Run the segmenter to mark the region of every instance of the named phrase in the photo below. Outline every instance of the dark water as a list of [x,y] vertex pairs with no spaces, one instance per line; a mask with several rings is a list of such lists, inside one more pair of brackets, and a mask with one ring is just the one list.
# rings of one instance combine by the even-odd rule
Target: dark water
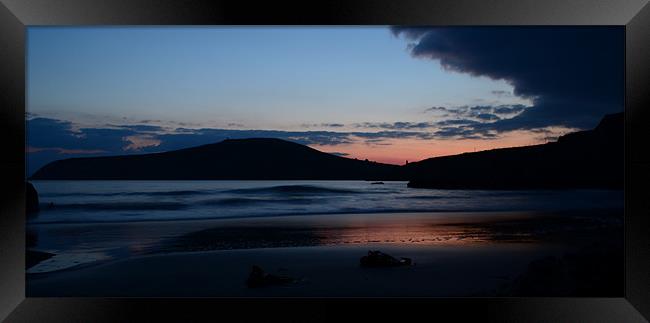
[[[530,211],[543,212],[601,209],[623,209],[623,191],[590,190],[491,191],[483,190],[435,190],[407,188],[406,182],[389,182],[378,184],[362,181],[34,181],[34,185],[39,193],[41,209],[37,217],[28,223],[28,229],[36,238],[34,249],[56,254],[56,256],[32,268],[27,272],[46,272],[104,260],[118,259],[152,252],[169,242],[191,233],[220,226],[224,219],[229,219],[230,226],[245,222],[256,227],[254,232],[248,229],[223,233],[247,244],[246,233],[267,237],[265,221],[284,216],[307,215],[299,218],[318,218],[320,227],[331,228],[310,233],[321,237],[316,241],[349,240],[405,241],[421,238],[439,240],[453,237],[455,231],[441,227],[423,226],[423,219],[453,220],[468,212],[480,215]],[[391,225],[369,229],[375,218]],[[341,224],[341,219],[350,222],[345,229],[332,226]],[[416,220],[410,220],[408,213],[420,213]],[[281,245],[288,242],[281,236]]]
[[505,191],[470,190],[435,190],[406,188],[406,182],[386,182],[382,186],[363,181],[35,181],[34,185],[39,193],[42,211],[32,223],[63,223],[126,222],[156,220],[177,220],[276,216],[291,215],[343,213],[433,212],[482,211],[515,211],[604,208],[617,208],[623,206],[623,191],[575,190]]

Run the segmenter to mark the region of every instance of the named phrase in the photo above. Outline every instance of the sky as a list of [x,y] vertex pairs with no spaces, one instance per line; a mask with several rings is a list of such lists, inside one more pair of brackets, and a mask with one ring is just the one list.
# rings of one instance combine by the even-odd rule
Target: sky
[[623,28],[617,27],[216,27],[27,27],[27,131],[26,146],[28,175],[52,160],[74,157],[145,153],[172,150],[221,141],[227,138],[271,137],[289,140],[343,156],[396,164],[470,151],[544,143],[565,133],[594,127],[605,114],[623,111]]

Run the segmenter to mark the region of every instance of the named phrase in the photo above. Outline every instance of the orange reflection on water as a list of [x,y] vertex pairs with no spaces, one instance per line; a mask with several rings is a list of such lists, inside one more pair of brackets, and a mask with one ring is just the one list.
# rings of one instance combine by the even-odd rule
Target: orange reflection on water
[[410,217],[406,215],[394,217],[378,215],[371,221],[366,221],[365,217],[360,220],[353,219],[342,220],[333,225],[331,217],[328,224],[321,227],[315,224],[314,233],[319,237],[322,244],[356,244],[377,243],[414,244],[436,244],[455,245],[477,243],[491,243],[503,241],[514,242],[530,242],[534,240],[529,232],[510,232],[506,235],[498,230],[494,230],[490,225],[493,221],[499,221],[514,218],[521,219],[526,218],[527,214],[495,214],[491,216],[485,213],[476,218],[469,215],[458,214],[454,216],[436,217],[427,217],[420,214]]
[[[497,237],[490,230],[451,225],[425,225],[423,226],[384,226],[362,227],[351,227],[335,229],[326,229],[321,231],[317,231],[321,239],[322,244],[355,244],[378,243],[415,244],[437,244],[454,245],[474,243],[491,243],[496,241]],[[523,234],[517,242],[524,242],[530,239]]]

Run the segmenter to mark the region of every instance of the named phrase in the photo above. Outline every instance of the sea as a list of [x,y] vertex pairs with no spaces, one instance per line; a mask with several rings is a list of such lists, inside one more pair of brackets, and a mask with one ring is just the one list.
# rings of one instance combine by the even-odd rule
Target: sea
[[41,210],[37,218],[29,222],[34,224],[189,220],[297,215],[350,213],[453,212],[566,210],[592,208],[616,208],[623,206],[623,191],[599,190],[537,190],[533,191],[481,190],[444,190],[407,188],[407,182],[397,182],[339,181],[32,181],[39,195]]
[[117,259],[152,252],[161,241],[204,228],[204,224],[226,219],[233,221],[244,219],[256,221],[275,217],[318,216],[325,219],[329,216],[346,217],[398,216],[411,213],[444,214],[449,217],[462,212],[492,212],[529,211],[538,212],[597,209],[623,209],[624,200],[623,191],[610,190],[448,190],[407,188],[407,182],[399,181],[372,182],[368,181],[32,181],[39,195],[40,210],[36,216],[27,220],[27,232],[35,238],[31,249],[51,253],[55,256],[29,269],[27,273],[44,273],[111,259]]

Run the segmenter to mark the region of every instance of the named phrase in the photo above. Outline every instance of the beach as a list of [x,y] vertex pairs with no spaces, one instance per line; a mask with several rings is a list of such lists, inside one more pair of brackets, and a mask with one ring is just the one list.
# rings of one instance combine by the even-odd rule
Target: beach
[[[92,229],[88,224],[66,229],[71,236],[103,232],[108,235],[125,232],[125,226],[135,232],[168,232],[171,226],[177,230],[165,238],[149,244],[138,252],[136,245],[127,257],[104,257],[61,267],[57,270],[28,271],[27,292],[30,297],[63,296],[141,297],[190,296],[235,297],[358,297],[515,296],[532,290],[521,288],[522,277],[535,280],[535,266],[531,277],[531,264],[542,263],[544,269],[553,273],[585,270],[582,262],[596,261],[603,264],[615,262],[617,246],[607,242],[606,248],[599,247],[594,250],[615,250],[604,255],[589,253],[577,266],[562,260],[585,254],[584,250],[605,241],[622,241],[622,214],[610,208],[566,212],[493,212],[338,214],[190,221],[155,221],[121,224],[99,224],[113,228]],[[358,260],[370,250],[380,250],[397,258],[406,257],[413,259],[414,265],[391,268],[362,268]],[[253,265],[259,266],[269,273],[296,278],[294,283],[247,289],[246,280]],[[613,296],[607,272],[591,276],[578,273],[580,277],[591,277],[589,284],[605,286],[594,296]],[[558,280],[572,278],[554,274],[546,278]],[[58,261],[55,257],[43,261],[40,265]],[[576,292],[559,290],[559,294]]]
[[29,28],[26,83],[25,140],[25,280],[27,297],[594,297],[624,297],[624,246],[625,170],[624,58],[625,34],[623,28],[459,28],[392,26],[319,28],[305,28],[72,28]]
[[[88,268],[55,273],[29,280],[28,289],[33,297],[52,296],[98,296],[98,290],[104,296],[154,297],[164,295],[184,297],[211,296],[237,297],[262,296],[360,297],[367,296],[379,297],[398,296],[466,296],[487,294],[522,270],[535,257],[528,248],[509,244],[498,248],[484,247],[470,247],[459,249],[442,247],[432,248],[404,248],[376,245],[372,246],[310,247],[234,250],[181,253],[140,257]],[[411,267],[389,268],[360,268],[358,259],[365,254],[368,248],[383,250],[387,253],[414,258],[417,264]],[[297,277],[300,281],[286,285],[257,288],[247,288],[245,284],[250,268],[254,263],[272,273],[283,273]],[[548,249],[543,254],[555,254],[553,249]]]

